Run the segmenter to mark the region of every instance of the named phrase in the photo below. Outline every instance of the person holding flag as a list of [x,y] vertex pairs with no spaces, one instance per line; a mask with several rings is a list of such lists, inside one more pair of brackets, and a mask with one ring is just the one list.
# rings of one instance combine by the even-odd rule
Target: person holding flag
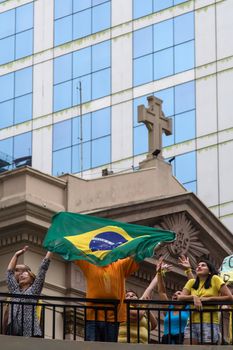
[[115,319],[113,311],[98,311],[88,308],[86,319],[86,329],[85,327],[86,340],[116,342],[118,337],[119,324],[126,321],[126,308],[124,304],[125,294],[125,279],[139,268],[138,263],[146,258],[154,255],[154,248],[161,242],[173,242],[175,238],[175,232],[167,231],[161,229],[119,222],[87,215],[64,212],[60,212],[53,217],[52,224],[46,235],[43,245],[48,250],[60,254],[65,260],[74,261],[76,265],[80,267],[86,277],[87,285],[87,290],[86,297],[93,299],[106,299],[119,300],[117,312],[117,319]]

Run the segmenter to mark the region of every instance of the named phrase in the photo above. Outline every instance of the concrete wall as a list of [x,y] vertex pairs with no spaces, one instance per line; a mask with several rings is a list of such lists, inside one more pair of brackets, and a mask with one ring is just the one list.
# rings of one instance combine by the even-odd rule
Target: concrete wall
[[[171,346],[167,345],[163,345],[153,344],[149,345],[131,344],[108,343],[92,342],[82,342],[70,341],[44,340],[44,339],[16,337],[0,336],[1,348],[5,350],[25,350],[30,349],[39,350],[43,347],[44,350],[62,350],[65,348],[68,350],[77,350],[77,348],[80,350],[108,350],[111,346],[111,349],[116,350],[123,350],[121,349],[130,350],[151,350],[156,348],[156,350],[162,350],[171,349]],[[222,346],[189,346],[173,345],[172,348],[174,350],[218,350],[222,349]]]

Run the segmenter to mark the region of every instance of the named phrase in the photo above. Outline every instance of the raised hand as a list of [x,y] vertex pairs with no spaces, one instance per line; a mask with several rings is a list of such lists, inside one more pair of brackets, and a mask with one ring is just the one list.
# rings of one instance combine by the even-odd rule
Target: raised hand
[[191,269],[191,267],[190,263],[189,258],[183,255],[182,255],[178,258],[179,262],[177,263],[185,269]]
[[23,246],[25,247],[15,253],[15,255],[17,258],[22,255],[27,251],[29,247],[27,246]]

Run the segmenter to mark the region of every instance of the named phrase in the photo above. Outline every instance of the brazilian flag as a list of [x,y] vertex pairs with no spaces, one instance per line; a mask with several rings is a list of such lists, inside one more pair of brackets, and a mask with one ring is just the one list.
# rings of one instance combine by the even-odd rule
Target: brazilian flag
[[175,240],[175,233],[171,231],[166,231],[161,229],[119,222],[92,216],[67,212],[59,212],[53,216],[52,224],[48,231],[44,240],[43,245],[47,250],[57,253],[62,256],[65,260],[86,260],[93,264],[100,266],[105,266],[119,259],[131,256],[138,262],[143,260],[147,257],[152,256],[155,248],[159,242],[171,242]]

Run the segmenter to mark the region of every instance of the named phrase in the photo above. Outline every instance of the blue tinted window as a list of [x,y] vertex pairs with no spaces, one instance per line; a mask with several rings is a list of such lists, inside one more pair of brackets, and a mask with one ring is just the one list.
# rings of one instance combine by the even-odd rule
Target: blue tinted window
[[70,119],[65,121],[54,124],[53,133],[53,148],[54,150],[58,150],[63,148],[70,147],[71,145],[71,121]]
[[94,7],[93,6],[92,15],[92,32],[97,32],[105,29],[110,27],[110,2],[108,2],[101,5]]
[[169,88],[167,89],[166,89],[156,92],[154,95],[163,101],[162,108],[163,111],[166,117],[171,116],[174,114],[174,90],[173,88]]
[[192,69],[194,66],[194,41],[189,41],[191,42],[186,42],[186,43],[175,46],[174,51],[175,49],[175,73],[178,73],[187,70]]
[[134,58],[142,56],[150,53],[153,51],[152,44],[152,26],[151,26],[135,31],[133,34],[133,40],[134,40],[133,44],[134,54]]
[[[91,114],[89,113],[82,116],[82,124],[81,121],[81,117],[77,117],[72,120],[72,145],[79,144],[81,141],[84,142],[89,141],[91,138]],[[81,125],[82,127],[82,140],[81,139]]]
[[175,113],[181,113],[185,111],[191,110],[195,108],[195,86],[193,81],[183,84],[179,85],[175,87]]
[[168,48],[170,49],[167,49],[154,53],[154,79],[156,80],[173,74],[173,48]]
[[33,30],[29,30],[18,34],[16,34],[16,49],[15,58],[18,59],[27,56],[31,55],[33,51]]
[[138,18],[146,15],[151,13],[152,11],[152,0],[134,0],[133,5],[133,18]]
[[91,0],[73,0],[73,11],[76,12],[86,9],[90,7],[91,7]]
[[92,6],[95,6],[100,4],[106,2],[106,0],[92,0]]
[[178,156],[176,156],[175,165],[176,168],[175,175],[181,183],[191,182],[192,181],[196,180],[196,154],[195,152],[191,152]]
[[71,14],[72,12],[72,0],[54,0],[54,4],[55,12],[54,16],[55,18],[56,19],[60,17],[66,16]]
[[[13,100],[11,100],[9,101],[0,103],[0,129],[3,128],[13,125]],[[1,147],[0,150],[1,152]]]
[[[73,147],[72,148],[72,173],[75,173],[86,170],[90,168],[91,168],[91,144],[90,142],[86,142],[81,145],[77,145]],[[81,160],[82,162],[82,167],[81,164]]]
[[159,11],[166,8],[173,6],[173,0],[154,0],[154,9],[155,13],[157,11]]
[[142,154],[143,153],[148,152],[148,131],[145,125],[141,125],[139,126],[134,128],[134,155]]
[[71,79],[72,77],[72,54],[68,54],[59,57],[54,60],[54,82],[55,84],[63,82]]
[[105,164],[110,163],[111,159],[110,152],[110,136],[106,136],[108,137],[105,137],[92,141],[92,167],[96,167]]
[[191,192],[196,193],[197,193],[197,182],[195,181],[191,182],[190,182],[183,184],[186,189]]
[[55,26],[54,39],[55,45],[59,45],[61,44],[72,40],[72,16],[67,16],[69,17],[62,18],[58,20],[55,21]]
[[194,39],[194,17],[193,12],[187,14],[175,17],[174,20],[174,33],[175,45],[180,44],[180,43]]
[[0,152],[3,152],[6,157],[5,159],[10,162],[12,162],[13,152],[13,137],[1,140],[0,141]]
[[139,85],[152,81],[153,77],[153,64],[152,59],[153,61],[153,57],[152,55],[148,55],[139,58],[134,61],[134,84],[135,86]]
[[106,41],[99,44],[92,46],[92,70],[94,71],[109,67],[110,65],[110,41]]
[[82,103],[84,103],[91,100],[91,75],[85,75],[87,76],[80,77],[74,80],[73,81],[73,105],[76,105],[80,103],[80,99],[79,84],[81,81],[82,93]]
[[10,99],[12,99],[14,95],[14,73],[9,73],[11,74],[4,75],[0,77],[0,102],[3,101]]
[[25,121],[30,120],[32,117],[32,95],[30,94],[16,98],[15,101],[15,118],[14,122],[15,124],[24,122]]
[[53,175],[58,176],[66,173],[70,173],[71,171],[71,148],[67,148],[54,152],[53,155]]
[[54,111],[56,111],[70,107],[72,103],[72,83],[73,82],[70,81],[54,86]]
[[173,46],[173,21],[172,19],[170,20],[164,21],[155,25],[154,26],[154,51],[157,51],[168,47]]
[[91,34],[91,9],[89,9],[84,11],[76,13],[73,17],[73,39],[77,39]]
[[29,133],[20,134],[20,135],[14,137],[14,153],[13,155],[14,159],[20,158],[21,157],[30,156],[32,153],[32,147],[31,132],[27,132]]
[[90,47],[74,52],[73,55],[73,76],[76,77],[84,75],[91,73],[91,47]]
[[175,120],[175,139],[176,143],[182,142],[191,139],[195,138],[195,111],[190,111],[180,114],[176,115]]
[[7,11],[0,14],[0,39],[14,34],[15,32],[15,10],[9,10],[11,11]]
[[106,96],[110,94],[110,69],[106,69],[93,73],[92,76],[92,99],[97,99],[101,97]]
[[16,32],[24,31],[33,27],[33,3],[30,3],[23,6],[16,8]]
[[106,108],[92,113],[92,137],[93,139],[97,138],[110,134],[110,108]]
[[15,60],[14,59],[14,47],[15,43],[14,36],[11,36],[0,40],[0,64],[3,64],[7,62]]
[[32,68],[30,67],[15,72],[15,94],[16,98],[18,96],[32,92]]

